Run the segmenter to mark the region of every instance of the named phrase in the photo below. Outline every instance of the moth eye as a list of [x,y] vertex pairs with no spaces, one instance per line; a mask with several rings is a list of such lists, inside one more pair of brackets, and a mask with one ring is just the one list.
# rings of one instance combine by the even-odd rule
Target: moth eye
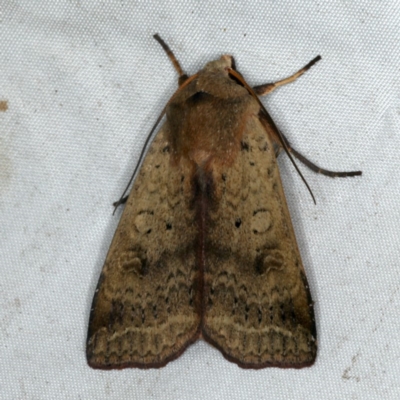
[[226,175],[224,174],[222,174],[221,179],[224,181],[226,181]]
[[198,91],[200,92],[197,92],[193,95],[190,97],[190,101],[194,104],[196,104],[202,102],[207,99],[211,97],[209,94],[202,91]]
[[256,164],[252,161],[249,162],[250,166],[254,166]]
[[167,153],[168,153],[170,149],[169,146],[165,146],[162,150],[162,152]]
[[235,60],[233,56],[229,56],[231,57],[231,68],[236,71],[236,64]]
[[156,169],[160,168],[160,165],[158,164],[156,165],[155,166]]
[[[236,82],[239,85],[243,87],[244,87],[243,82],[240,81],[242,80],[239,80],[236,76],[231,73],[229,74],[229,78]],[[229,68],[227,69],[229,73],[229,69],[233,69],[234,68]]]
[[235,223],[235,227],[238,228],[241,226],[242,222],[240,218],[236,219]]

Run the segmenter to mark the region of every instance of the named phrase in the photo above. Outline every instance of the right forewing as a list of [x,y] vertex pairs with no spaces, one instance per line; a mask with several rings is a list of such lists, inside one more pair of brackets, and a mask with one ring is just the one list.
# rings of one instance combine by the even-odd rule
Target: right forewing
[[257,118],[253,117],[249,121],[242,140],[242,148],[233,165],[229,168],[213,171],[216,190],[215,194],[218,207],[210,210],[209,216],[206,248],[207,252],[207,265],[205,273],[204,305],[205,309],[203,333],[206,339],[219,348],[228,359],[245,368],[260,368],[271,366],[298,368],[313,364],[316,354],[316,335],[312,302],[284,195],[271,139]]

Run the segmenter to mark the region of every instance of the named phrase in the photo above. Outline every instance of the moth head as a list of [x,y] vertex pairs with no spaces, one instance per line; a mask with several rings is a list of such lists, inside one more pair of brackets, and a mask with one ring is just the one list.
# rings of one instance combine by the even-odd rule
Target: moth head
[[218,60],[212,61],[207,63],[204,68],[204,70],[210,71],[215,70],[220,70],[231,69],[229,68],[235,69],[235,64],[234,59],[232,56],[228,55],[224,55]]

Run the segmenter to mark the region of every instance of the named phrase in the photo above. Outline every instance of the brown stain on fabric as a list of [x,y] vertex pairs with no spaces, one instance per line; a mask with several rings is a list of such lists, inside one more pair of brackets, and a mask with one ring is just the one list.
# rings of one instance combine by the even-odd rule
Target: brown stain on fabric
[[0,112],[4,112],[8,110],[8,102],[5,100],[0,100]]

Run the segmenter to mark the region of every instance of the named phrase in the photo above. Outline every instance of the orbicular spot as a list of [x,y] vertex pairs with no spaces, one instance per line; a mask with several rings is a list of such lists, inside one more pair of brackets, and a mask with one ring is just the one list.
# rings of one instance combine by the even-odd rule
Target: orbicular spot
[[147,234],[151,232],[151,230],[153,223],[154,218],[153,213],[152,211],[143,211],[137,215],[134,221],[134,225],[138,232],[142,234],[147,233]]
[[172,224],[168,222],[166,224],[166,230],[172,230]]
[[242,222],[240,218],[237,218],[235,221],[235,227],[238,228],[241,226]]
[[260,234],[264,233],[270,229],[272,225],[272,221],[271,214],[270,212],[264,209],[259,209],[261,210],[256,210],[253,214],[251,221],[251,228],[253,233],[256,234]]

